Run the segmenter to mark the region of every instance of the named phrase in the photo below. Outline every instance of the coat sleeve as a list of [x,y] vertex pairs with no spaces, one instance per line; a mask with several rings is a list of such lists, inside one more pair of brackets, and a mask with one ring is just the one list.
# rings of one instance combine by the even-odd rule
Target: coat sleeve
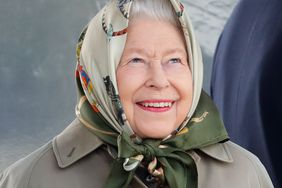
[[2,172],[0,172],[0,188],[31,188],[29,184],[30,178],[33,172],[34,167],[40,159],[42,155],[43,155],[52,147],[51,142],[49,142],[43,146],[27,156],[25,158],[21,159],[10,166]]
[[0,174],[0,188],[29,188],[27,187],[28,175],[26,166],[28,165],[24,165],[21,161],[21,160],[17,162],[9,167]]
[[252,188],[274,188],[274,187],[270,178],[264,166],[259,159],[255,156],[253,156],[252,160],[251,160],[253,164],[254,170],[254,171],[251,175],[250,173],[250,177],[249,181]]

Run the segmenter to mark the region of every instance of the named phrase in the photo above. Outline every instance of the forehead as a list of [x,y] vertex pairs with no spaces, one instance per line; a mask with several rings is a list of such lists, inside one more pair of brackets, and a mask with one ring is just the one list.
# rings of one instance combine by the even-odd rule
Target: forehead
[[134,46],[141,45],[141,46],[148,45],[165,45],[163,46],[157,46],[160,48],[165,46],[174,45],[180,47],[185,47],[185,39],[182,31],[177,27],[173,24],[169,22],[152,19],[139,18],[129,22],[129,24],[126,42],[126,47],[130,46]]

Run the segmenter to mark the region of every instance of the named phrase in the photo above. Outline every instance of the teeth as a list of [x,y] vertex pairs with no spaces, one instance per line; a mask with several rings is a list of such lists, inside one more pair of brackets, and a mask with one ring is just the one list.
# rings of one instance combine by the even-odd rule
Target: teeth
[[140,104],[146,107],[153,107],[157,108],[162,107],[171,107],[172,105],[172,103],[170,102],[162,102],[158,103],[142,103]]

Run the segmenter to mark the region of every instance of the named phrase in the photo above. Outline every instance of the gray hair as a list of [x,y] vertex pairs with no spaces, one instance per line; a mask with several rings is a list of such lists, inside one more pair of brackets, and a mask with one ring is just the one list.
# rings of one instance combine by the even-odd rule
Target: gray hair
[[170,1],[171,0],[133,0],[132,5],[129,16],[131,21],[137,18],[149,18],[156,19],[160,21],[163,21],[168,22],[174,25],[180,29],[181,25],[177,15]]

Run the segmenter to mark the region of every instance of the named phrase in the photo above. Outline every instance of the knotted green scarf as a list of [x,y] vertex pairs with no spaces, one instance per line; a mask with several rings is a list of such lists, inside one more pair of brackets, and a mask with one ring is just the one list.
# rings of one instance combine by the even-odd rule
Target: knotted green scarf
[[134,133],[125,117],[117,88],[116,75],[116,69],[123,51],[125,43],[130,11],[133,0],[112,0],[92,19],[81,35],[77,47],[77,61],[76,78],[78,89],[78,103],[76,109],[77,116],[86,127],[103,141],[107,144],[116,148],[118,152],[118,156],[114,161],[108,179],[105,184],[104,188],[114,188],[127,187],[130,183],[138,166],[145,162],[149,173],[161,182],[166,183],[173,188],[178,188],[182,187],[193,188],[197,188],[197,171],[195,163],[189,154],[189,150],[196,149],[226,140],[228,137],[218,113],[214,105],[210,99],[202,90],[202,83],[203,75],[201,51],[195,37],[190,20],[185,14],[184,7],[178,0],[168,0],[171,4],[176,14],[182,29],[186,43],[189,65],[192,73],[193,83],[193,94],[192,105],[186,118],[176,131],[163,140],[149,139],[142,140]]
[[[141,160],[152,161],[156,158],[159,167],[159,171],[163,170],[164,177],[157,173],[155,177],[164,178],[169,186],[169,187],[176,188],[197,188],[197,171],[195,163],[191,156],[188,153],[189,150],[196,149],[228,140],[228,136],[218,112],[215,106],[209,97],[205,92],[202,92],[198,106],[194,114],[189,122],[183,130],[174,136],[166,140],[146,139],[138,143],[125,132],[119,133],[111,129],[111,126],[101,117],[99,113],[94,113],[90,104],[82,96],[81,102],[77,107],[78,117],[89,129],[91,131],[106,143],[110,144],[118,148],[118,156],[113,163],[112,168],[104,188],[112,188],[127,187],[132,179],[138,164]],[[131,164],[134,168],[129,169],[128,171],[124,169],[125,165],[126,164],[129,168]],[[129,158],[130,159],[127,165],[124,160]]]

